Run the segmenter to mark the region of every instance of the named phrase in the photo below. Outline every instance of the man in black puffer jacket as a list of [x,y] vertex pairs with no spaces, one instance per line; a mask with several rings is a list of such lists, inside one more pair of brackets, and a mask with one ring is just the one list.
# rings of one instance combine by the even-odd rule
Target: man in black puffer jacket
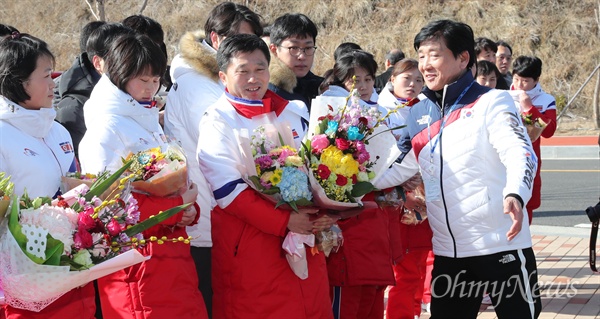
[[287,100],[299,100],[305,103],[310,111],[311,100],[318,95],[318,89],[324,78],[311,73],[316,51],[316,38],[318,33],[316,25],[305,14],[285,14],[275,20],[270,29],[270,50],[275,59],[271,59],[270,71],[271,73],[269,89]]
[[88,100],[93,88],[100,78],[100,74],[96,70],[93,65],[86,52],[86,45],[88,38],[92,31],[106,23],[102,21],[94,21],[85,25],[82,29],[80,37],[80,55],[76,57],[71,67],[60,76],[57,86],[60,99],[57,105],[57,112],[56,121],[62,124],[69,132],[72,138],[76,157],[78,154],[78,145],[82,138],[86,130],[83,118],[83,105]]

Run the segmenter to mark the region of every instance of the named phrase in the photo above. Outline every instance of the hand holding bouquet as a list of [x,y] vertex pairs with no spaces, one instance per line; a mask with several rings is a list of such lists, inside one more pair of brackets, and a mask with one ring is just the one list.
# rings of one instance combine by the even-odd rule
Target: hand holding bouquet
[[522,119],[524,125],[527,130],[527,133],[532,143],[538,139],[547,125],[540,117],[534,120],[532,118],[532,114],[526,115],[522,113],[521,115]]
[[[289,214],[307,214],[308,209],[303,209],[302,207],[312,206],[312,193],[310,192],[308,178],[303,157],[299,155],[294,145],[291,129],[284,123],[278,123],[273,113],[253,118],[261,122],[249,135],[247,128],[235,133],[239,142],[240,150],[244,164],[241,168],[246,171],[241,175],[247,184],[269,200],[275,203],[275,208],[280,207],[295,211]],[[308,274],[305,245],[315,247],[315,235],[291,231],[285,237],[282,247],[287,253],[286,257],[291,268],[298,277],[303,279],[307,278]],[[290,216],[290,222],[301,215]],[[305,222],[309,223],[307,215],[306,218]]]
[[509,90],[508,92],[511,96],[514,102],[516,107],[520,110],[522,122],[526,129],[532,143],[538,139],[543,131],[547,125],[544,121],[539,118],[533,119],[533,114],[527,114],[534,106],[530,97],[525,91],[521,90]]

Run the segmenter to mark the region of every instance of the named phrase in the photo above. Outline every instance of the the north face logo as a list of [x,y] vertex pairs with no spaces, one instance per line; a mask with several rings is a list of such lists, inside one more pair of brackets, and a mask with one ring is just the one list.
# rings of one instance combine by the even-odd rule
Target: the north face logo
[[429,123],[430,121],[430,116],[428,115],[424,115],[419,119],[418,118],[417,123],[420,125],[424,125]]
[[516,258],[511,254],[506,254],[508,255],[504,255],[499,261],[501,263],[506,264],[516,260]]

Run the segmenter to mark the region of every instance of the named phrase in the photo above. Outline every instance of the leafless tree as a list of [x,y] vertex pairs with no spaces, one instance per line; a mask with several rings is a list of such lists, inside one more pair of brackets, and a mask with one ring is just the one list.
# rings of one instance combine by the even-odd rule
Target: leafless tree
[[[85,1],[89,8],[93,16],[99,21],[106,21],[104,2],[105,4],[105,0],[85,0]],[[95,1],[95,10],[93,4]]]

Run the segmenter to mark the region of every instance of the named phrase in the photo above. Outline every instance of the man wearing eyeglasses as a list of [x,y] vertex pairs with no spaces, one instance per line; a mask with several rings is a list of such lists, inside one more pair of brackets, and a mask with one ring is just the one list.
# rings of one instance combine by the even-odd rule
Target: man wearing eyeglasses
[[510,70],[509,70],[511,66],[512,62],[512,50],[511,46],[507,43],[501,40],[496,42],[497,46],[496,59],[496,65],[508,87],[510,88],[512,81],[512,76]]
[[318,87],[324,79],[312,73],[311,69],[313,65],[316,48],[317,27],[305,14],[285,14],[275,20],[271,28],[270,39],[270,51],[278,59],[273,59],[270,69],[271,76],[269,89],[288,100],[302,100],[310,110],[310,103],[318,94]]

